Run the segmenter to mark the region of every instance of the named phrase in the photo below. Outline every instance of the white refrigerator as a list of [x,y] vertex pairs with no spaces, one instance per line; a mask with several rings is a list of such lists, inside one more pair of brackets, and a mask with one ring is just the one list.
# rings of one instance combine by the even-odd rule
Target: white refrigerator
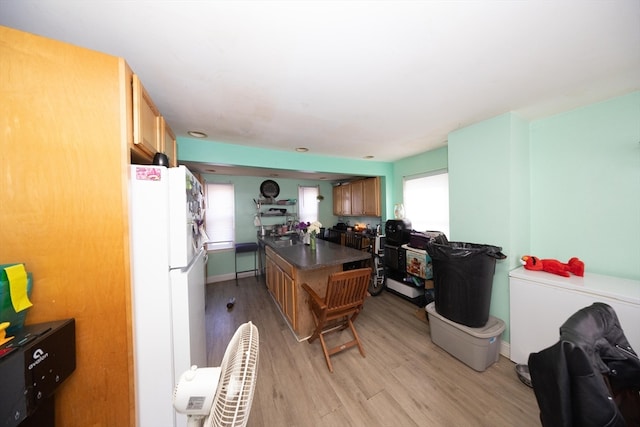
[[130,200],[132,291],[132,311],[134,354],[134,367],[137,425],[141,427],[184,427],[187,423],[186,416],[175,412],[172,401],[175,385],[181,374],[193,365],[206,366],[205,301],[206,252],[204,246],[206,239],[203,229],[204,207],[202,186],[185,166],[170,168],[155,166],[131,165],[129,178]]

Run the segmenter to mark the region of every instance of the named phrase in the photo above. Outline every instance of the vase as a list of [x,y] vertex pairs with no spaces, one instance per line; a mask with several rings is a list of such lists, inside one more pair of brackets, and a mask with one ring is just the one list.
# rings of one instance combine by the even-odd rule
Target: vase
[[309,243],[310,245],[310,249],[313,251],[317,250],[316,249],[316,236],[315,234],[311,234]]
[[405,214],[404,209],[404,207],[402,203],[398,203],[394,205],[394,215],[395,219],[404,219]]

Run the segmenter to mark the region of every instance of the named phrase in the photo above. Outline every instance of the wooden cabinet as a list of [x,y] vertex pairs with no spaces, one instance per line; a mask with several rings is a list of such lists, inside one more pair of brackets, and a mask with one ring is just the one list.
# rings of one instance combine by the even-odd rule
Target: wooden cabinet
[[335,186],[332,188],[333,206],[333,214],[336,215],[341,215],[342,213],[342,198],[341,193],[342,191],[341,186]]
[[177,166],[177,143],[175,135],[144,87],[137,75],[133,74],[131,78],[131,99],[132,105],[131,109],[133,128],[130,143],[132,162],[144,164],[150,163],[157,152],[165,153],[169,159],[169,165],[173,167]]
[[284,290],[283,301],[284,312],[285,316],[294,329],[294,331],[297,327],[297,314],[296,310],[297,300],[297,287],[293,278],[287,274],[283,272],[282,281]]
[[132,333],[130,253],[128,239],[130,232],[128,217],[128,180],[130,120],[131,71],[123,59],[0,26],[0,81],[0,111],[3,118],[2,163],[10,172],[0,174],[2,205],[0,212],[0,259],[6,262],[23,262],[34,277],[32,303],[26,318],[28,324],[71,318],[76,320],[76,369],[58,389],[55,396],[55,424],[69,427],[92,426],[136,426]]
[[363,186],[363,216],[381,216],[381,208],[380,185],[380,177],[374,177],[363,180],[362,184]]
[[333,207],[334,215],[343,216],[351,215],[351,187],[349,183],[345,183],[338,186],[333,187]]
[[164,118],[165,117],[160,116],[161,136],[161,151],[167,155],[169,159],[169,164],[171,167],[175,167],[178,165],[177,158],[177,144],[176,137]]
[[297,328],[297,295],[296,284],[294,278],[294,269],[292,265],[288,263],[274,252],[271,248],[266,247],[266,271],[267,287],[274,297],[286,319],[294,330]]
[[350,183],[351,195],[351,206],[350,215],[362,215],[364,210],[363,205],[364,201],[363,184],[363,180],[358,180]]
[[381,216],[380,197],[380,177],[373,177],[342,184],[333,188],[334,206],[334,215],[343,216]]
[[159,111],[139,79],[135,73],[132,78],[133,106],[133,150],[146,157],[152,158],[156,152],[163,152],[161,132],[161,116]]

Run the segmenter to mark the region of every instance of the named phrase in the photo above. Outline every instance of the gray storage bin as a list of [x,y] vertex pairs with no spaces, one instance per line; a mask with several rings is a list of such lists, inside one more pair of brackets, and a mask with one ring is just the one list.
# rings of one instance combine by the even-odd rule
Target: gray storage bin
[[499,360],[499,352],[501,341],[500,337],[505,328],[505,323],[500,319],[490,316],[485,326],[480,328],[472,328],[452,321],[437,313],[434,302],[427,305],[425,309],[428,315],[432,342],[475,370],[481,372]]

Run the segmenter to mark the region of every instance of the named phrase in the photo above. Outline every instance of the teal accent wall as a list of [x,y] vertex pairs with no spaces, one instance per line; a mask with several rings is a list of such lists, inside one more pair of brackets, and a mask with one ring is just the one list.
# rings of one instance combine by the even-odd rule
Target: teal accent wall
[[585,262],[587,272],[640,280],[640,148],[640,91],[529,123],[511,112],[470,126],[449,134],[448,147],[451,240],[490,244],[502,247],[508,258],[497,262],[492,291],[491,313],[508,324],[503,338],[509,342],[509,304],[508,271],[520,266],[519,257],[529,254],[544,258],[554,258],[566,262],[570,257],[577,256]]
[[528,233],[529,227],[528,217],[529,199],[528,176],[528,131],[526,122],[513,113],[509,113],[450,133],[448,140],[450,221],[451,241],[474,243],[501,247],[508,259],[496,261],[496,268],[492,286],[491,315],[506,321],[507,327],[504,337],[508,337],[509,299],[508,272],[517,265],[517,252],[529,245]]
[[531,253],[539,257],[559,259],[564,262],[575,255],[583,260],[587,271],[595,273],[640,280],[640,91],[628,95],[591,105],[531,123]]

